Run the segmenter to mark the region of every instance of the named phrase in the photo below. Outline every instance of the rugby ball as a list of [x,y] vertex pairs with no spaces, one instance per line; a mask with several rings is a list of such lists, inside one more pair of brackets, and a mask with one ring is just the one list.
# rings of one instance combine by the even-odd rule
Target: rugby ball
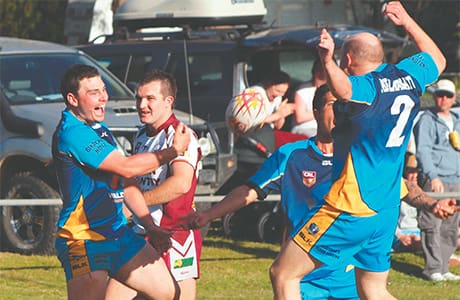
[[270,109],[271,106],[262,88],[254,87],[245,89],[239,94],[231,99],[226,110],[226,117],[227,125],[233,133],[240,135],[244,135],[255,131],[262,126],[265,119],[271,112]]

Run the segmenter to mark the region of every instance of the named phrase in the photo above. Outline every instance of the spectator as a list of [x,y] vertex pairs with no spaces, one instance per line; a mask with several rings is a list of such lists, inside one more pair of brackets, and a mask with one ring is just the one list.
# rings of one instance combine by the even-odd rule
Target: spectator
[[409,252],[421,250],[420,228],[418,228],[417,215],[417,209],[411,206],[404,202],[401,202],[400,211],[400,215],[398,219],[398,223],[395,234],[395,240],[392,247],[393,251],[400,252],[404,252],[409,251]]
[[[453,253],[450,258],[450,266],[456,266],[460,265],[460,255]],[[460,226],[458,229],[458,230],[457,249],[455,250],[460,251]]]
[[[121,177],[127,178],[150,172],[177,156],[177,152],[183,152],[189,143],[189,132],[183,125],[172,146],[154,153],[146,153],[124,157],[118,150],[113,136],[103,121],[108,95],[104,83],[95,67],[84,65],[73,65],[66,71],[61,82],[61,92],[66,104],[65,110],[53,136],[52,151],[63,204],[57,225],[56,251],[66,274],[68,299],[102,299],[111,293],[107,278],[110,276],[151,298],[171,299],[177,297],[179,290],[165,264],[160,258],[160,254],[169,244],[167,237],[157,240],[158,231],[151,218],[141,193],[133,194],[133,189],[123,187]],[[157,251],[143,239],[133,235],[121,210],[124,201],[142,222]],[[148,275],[151,280],[146,282],[143,277]],[[165,242],[166,247],[153,241]]]
[[317,123],[314,118],[312,103],[315,91],[321,85],[326,83],[326,81],[321,61],[317,58],[314,62],[311,71],[312,78],[310,82],[300,86],[296,92],[294,98],[294,118],[291,133],[300,134],[310,137],[316,135]]
[[[418,228],[417,213],[418,215],[416,207],[411,206],[404,202],[401,202],[400,209],[400,213],[396,230],[394,242],[392,247],[393,251],[401,252],[410,251],[416,251],[421,249],[420,238],[420,229]],[[417,164],[415,156],[412,152],[406,150],[405,161],[404,177],[407,180],[417,184]],[[412,144],[410,140],[408,148],[411,149],[410,144]]]
[[238,155],[238,162],[244,164],[244,167],[238,169],[239,174],[234,177],[239,184],[241,179],[246,179],[247,175],[251,175],[263,161],[281,145],[304,138],[304,136],[293,134],[289,132],[280,130],[285,125],[285,118],[293,113],[294,109],[294,104],[288,103],[288,99],[282,99],[289,87],[290,78],[289,75],[282,71],[276,71],[270,73],[262,80],[260,85],[251,86],[250,88],[255,90],[270,102],[270,106],[269,110],[271,114],[265,118],[264,122],[260,128],[252,132],[247,133],[243,136],[237,136],[235,143],[235,151]]
[[288,99],[283,99],[283,97],[286,93],[289,87],[290,82],[290,78],[288,74],[282,71],[278,71],[271,73],[262,81],[260,85],[254,86],[251,88],[256,88],[262,95],[268,99],[271,106],[270,110],[273,112],[265,119],[265,123],[270,124],[272,128],[280,130],[284,126],[285,122],[285,118],[294,112],[294,106],[292,103],[288,103]]
[[[460,130],[460,116],[451,109],[456,97],[456,89],[453,81],[443,79],[438,81],[435,87],[433,96],[435,104],[434,108],[426,111],[421,116],[414,129],[418,160],[423,174],[427,179],[423,188],[427,191],[439,193],[448,192],[460,192],[460,148],[458,144],[458,134]],[[443,221],[437,219],[431,214],[422,211],[419,215],[419,224],[421,231],[422,247],[425,263],[423,273],[427,279],[434,281],[451,280],[460,280],[460,276],[449,272],[449,259],[457,248],[458,234],[458,226],[460,217],[458,213],[451,219]],[[457,134],[457,144],[454,138],[448,137]]]

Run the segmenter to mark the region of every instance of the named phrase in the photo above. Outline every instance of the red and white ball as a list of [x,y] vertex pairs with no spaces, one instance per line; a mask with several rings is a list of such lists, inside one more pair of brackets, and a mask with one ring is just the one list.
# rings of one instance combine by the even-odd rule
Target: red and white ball
[[232,98],[226,109],[226,119],[228,127],[236,134],[243,135],[254,131],[261,127],[266,117],[271,113],[270,108],[271,106],[262,88],[254,87],[252,88],[248,88],[244,90],[239,94]]

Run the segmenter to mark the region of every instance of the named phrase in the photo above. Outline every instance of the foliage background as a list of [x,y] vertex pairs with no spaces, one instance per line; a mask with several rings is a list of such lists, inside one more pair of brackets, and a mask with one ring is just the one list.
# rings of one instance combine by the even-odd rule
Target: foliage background
[[[65,43],[64,30],[64,24],[66,12],[67,0],[0,0],[0,35],[51,41],[59,43]],[[438,44],[448,58],[447,72],[460,72],[460,0],[402,0],[403,5],[414,18]],[[385,24],[381,11],[382,0],[333,0],[337,1],[351,1],[356,8],[356,3],[369,6],[367,17],[360,21],[363,25],[383,30]],[[113,8],[124,0],[113,0]],[[405,33],[400,30],[398,34],[404,37]]]

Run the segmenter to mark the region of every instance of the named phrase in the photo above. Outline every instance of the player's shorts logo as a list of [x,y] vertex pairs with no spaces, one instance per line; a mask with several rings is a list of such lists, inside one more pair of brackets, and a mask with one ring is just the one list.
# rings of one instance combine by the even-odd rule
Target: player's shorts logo
[[316,182],[316,171],[304,171],[306,170],[302,171],[303,183],[308,187],[309,187],[313,186]]
[[193,265],[193,257],[189,257],[189,258],[178,259],[174,261],[173,267],[174,269],[188,267]]

